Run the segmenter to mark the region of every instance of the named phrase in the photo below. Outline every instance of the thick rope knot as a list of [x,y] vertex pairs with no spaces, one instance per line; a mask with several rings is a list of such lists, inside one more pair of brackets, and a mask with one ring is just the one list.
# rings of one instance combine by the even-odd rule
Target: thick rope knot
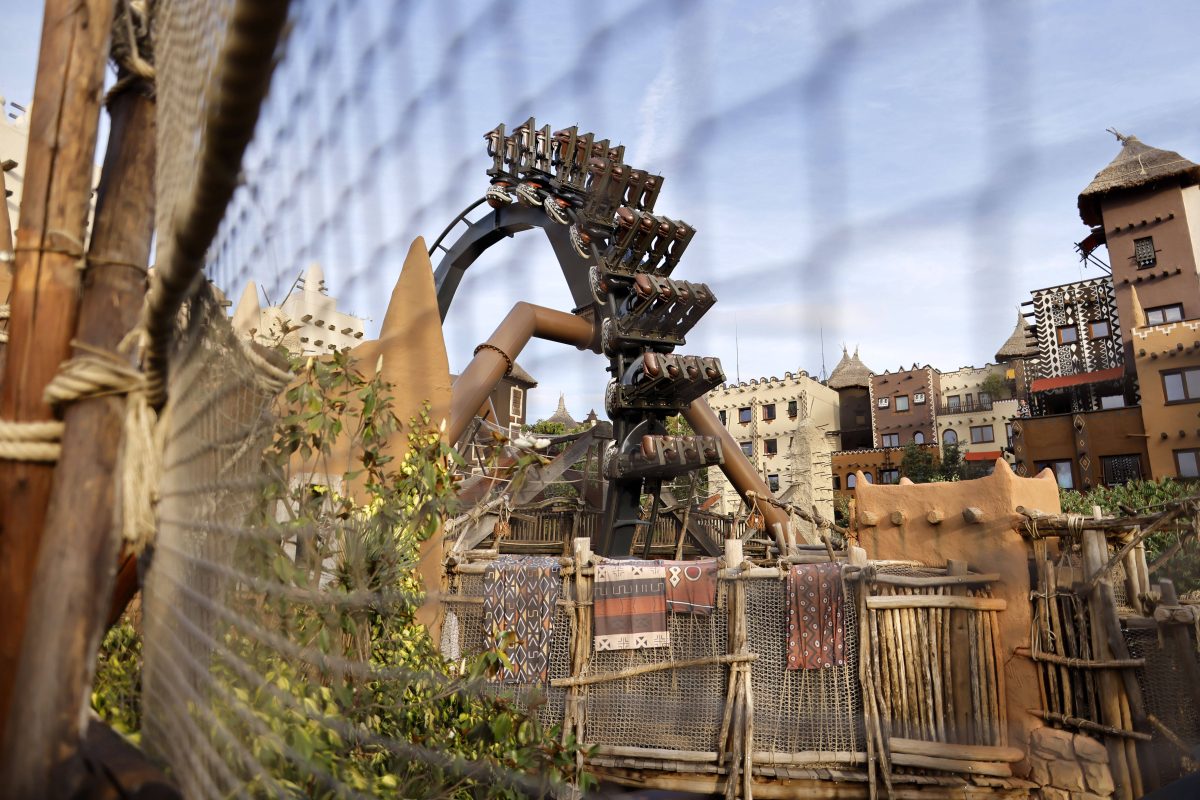
[[1082,532],[1085,519],[1084,515],[1078,514],[1072,514],[1068,513],[1066,521],[1068,531],[1074,536],[1079,536]]
[[0,459],[36,462],[56,462],[61,452],[60,441],[64,427],[62,422],[54,421],[19,422],[0,420]]
[[97,352],[75,357],[61,364],[57,373],[44,390],[43,399],[48,405],[58,406],[86,398],[113,395],[125,395],[145,390],[145,377],[141,372],[117,357]]
[[117,476],[122,535],[135,553],[140,553],[156,530],[155,513],[160,456],[159,445],[155,437],[157,416],[147,401],[147,383],[144,374],[119,355],[75,341],[74,347],[85,352],[61,364],[57,373],[44,390],[44,400],[48,405],[59,406],[90,398],[122,395],[126,397],[124,427],[118,459]]

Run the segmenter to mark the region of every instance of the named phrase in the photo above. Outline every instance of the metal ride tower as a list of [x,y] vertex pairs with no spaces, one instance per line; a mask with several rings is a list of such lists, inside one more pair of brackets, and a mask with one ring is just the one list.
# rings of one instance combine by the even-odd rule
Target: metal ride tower
[[[488,192],[454,219],[430,249],[444,253],[434,272],[438,303],[443,321],[465,270],[490,246],[521,231],[541,227],[549,239],[576,305],[573,316],[520,303],[455,382],[450,437],[455,442],[498,378],[511,370],[514,359],[530,336],[539,336],[601,353],[609,358],[605,410],[612,421],[614,440],[602,467],[608,482],[602,530],[593,547],[603,556],[629,555],[638,526],[653,526],[664,480],[719,464],[750,505],[759,507],[782,552],[790,541],[787,516],[776,506],[756,501],[771,496],[765,484],[702,397],[726,378],[717,358],[677,355],[673,352],[716,300],[708,286],[671,278],[696,231],[687,223],[653,213],[663,178],[624,164],[624,148],[572,128],[554,132],[530,119],[509,133],[502,124],[484,136],[492,163]],[[664,420],[682,412],[696,433],[688,436],[669,436]],[[649,520],[639,519],[642,493],[654,498]],[[468,215],[485,203],[492,209],[482,218],[469,222]],[[447,246],[442,243],[461,223],[467,227]]]

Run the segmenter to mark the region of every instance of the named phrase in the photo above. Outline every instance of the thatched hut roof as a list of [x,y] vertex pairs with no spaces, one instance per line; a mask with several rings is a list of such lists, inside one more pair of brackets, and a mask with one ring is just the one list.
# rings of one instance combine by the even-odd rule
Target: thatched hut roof
[[851,356],[844,346],[842,357],[827,379],[826,384],[829,388],[838,389],[853,387],[869,388],[872,371],[860,360],[857,347]]
[[1111,194],[1150,186],[1171,180],[1181,182],[1185,187],[1200,182],[1200,166],[1175,152],[1163,150],[1146,145],[1134,136],[1125,136],[1112,131],[1122,143],[1121,151],[1092,181],[1078,196],[1078,207],[1081,218],[1086,225],[1094,226],[1102,224],[1100,208],[1102,199]]
[[518,363],[514,361],[512,369],[508,376],[513,381],[524,384],[531,388],[538,385],[537,380],[532,376]]
[[561,393],[556,411],[545,421],[550,422],[561,423],[568,430],[577,427],[579,424],[569,413],[566,408],[564,395]]
[[995,356],[997,362],[1002,363],[1012,360],[1036,356],[1037,352],[1034,334],[1031,326],[1018,309],[1016,325],[1012,333],[998,351]]

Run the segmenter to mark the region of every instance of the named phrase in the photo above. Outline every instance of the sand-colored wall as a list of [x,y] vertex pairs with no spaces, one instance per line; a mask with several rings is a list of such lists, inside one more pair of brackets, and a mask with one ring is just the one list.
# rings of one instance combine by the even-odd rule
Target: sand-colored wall
[[1174,450],[1200,448],[1200,400],[1166,404],[1162,376],[1163,372],[1200,366],[1200,319],[1158,326],[1135,328],[1132,333],[1133,351],[1142,401],[1141,414],[1145,430],[1150,469],[1156,477],[1176,476],[1178,472],[1174,456]]
[[[748,456],[765,481],[772,475],[779,475],[779,495],[806,506],[815,504],[822,514],[831,519],[833,512],[833,496],[830,454],[837,443],[836,431],[840,423],[839,394],[804,373],[785,373],[783,379],[772,377],[721,386],[707,393],[707,401],[716,413],[725,412],[727,429],[738,442],[751,442],[752,455]],[[710,492],[722,496],[716,509],[723,513],[735,512],[741,505],[740,496],[718,467],[708,472]],[[763,419],[763,407],[774,403],[776,417],[772,420]],[[746,423],[739,422],[739,408],[751,408],[751,420]],[[776,454],[767,454],[765,444],[770,438],[776,441]],[[797,401],[796,417],[788,416],[789,401]]]
[[[1133,320],[1132,286],[1136,286],[1142,307],[1149,308],[1176,303],[1183,303],[1185,318],[1200,318],[1200,285],[1198,281],[1196,244],[1193,240],[1192,228],[1200,224],[1200,187],[1192,186],[1182,190],[1178,185],[1147,191],[1124,193],[1105,199],[1102,205],[1103,221],[1120,319],[1128,324]],[[1153,237],[1158,264],[1140,271],[1134,259],[1134,240],[1148,236]]]
[[[859,482],[855,495],[858,518],[874,513],[879,523],[871,527],[859,526],[855,535],[871,559],[915,560],[930,565],[945,565],[949,559],[965,561],[972,572],[1001,574],[1001,580],[992,586],[994,595],[1007,601],[1007,608],[1000,616],[1002,658],[1004,662],[1010,745],[1026,747],[1030,732],[1043,724],[1027,710],[1041,707],[1036,668],[1031,660],[1015,655],[1015,648],[1029,646],[1031,616],[1029,567],[1029,548],[1019,531],[1020,518],[1014,510],[1019,505],[1055,514],[1060,511],[1057,484],[1048,472],[1034,479],[1015,476],[1004,461],[998,460],[994,473],[988,477],[960,482],[886,486]],[[967,523],[961,513],[967,506],[982,510],[982,523]],[[936,526],[927,522],[927,513],[939,509],[946,519]],[[906,521],[897,526],[890,519],[895,511],[903,512]]]
[[[981,367],[967,367],[941,374],[941,391],[938,401],[937,428],[937,443],[944,443],[947,430],[954,430],[961,453],[990,452],[1001,450],[1007,446],[1007,440],[1005,424],[1018,413],[1018,401],[1011,397],[1011,391],[1006,390],[1004,395],[991,397],[991,408],[985,409],[977,407],[983,382],[993,373],[1006,380],[1009,372],[1015,373],[1015,368],[1000,364],[988,364]],[[971,427],[989,425],[993,428],[993,442],[971,443]],[[965,405],[968,393],[976,407],[955,412],[949,411],[946,399],[951,396],[958,396]]]

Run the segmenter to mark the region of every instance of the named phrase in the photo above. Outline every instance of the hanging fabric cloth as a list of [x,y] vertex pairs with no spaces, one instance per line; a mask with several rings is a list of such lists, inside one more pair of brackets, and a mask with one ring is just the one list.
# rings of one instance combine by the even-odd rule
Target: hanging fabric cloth
[[717,564],[714,558],[686,561],[664,560],[660,562],[665,571],[667,610],[676,613],[710,615],[715,608],[717,584]]
[[558,558],[549,557],[531,557],[503,556],[492,561],[485,572],[483,581],[485,634],[488,646],[494,648],[498,646],[504,633],[511,632],[517,641],[506,651],[513,669],[503,668],[499,677],[501,682],[522,683],[544,683],[548,682],[550,641],[557,602],[561,593],[562,582]]
[[787,639],[787,669],[817,669],[846,665],[844,595],[840,564],[832,562],[815,564],[793,565],[788,572],[786,583]]
[[597,651],[651,648],[670,646],[670,636],[666,615],[666,584],[664,567],[657,562],[636,560],[604,561],[596,566],[593,596],[594,624],[594,644]]

